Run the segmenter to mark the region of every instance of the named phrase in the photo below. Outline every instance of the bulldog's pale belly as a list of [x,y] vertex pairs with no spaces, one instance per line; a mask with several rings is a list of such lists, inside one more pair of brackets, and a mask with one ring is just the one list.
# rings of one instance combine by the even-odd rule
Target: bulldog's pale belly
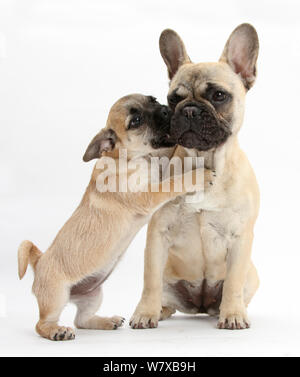
[[169,248],[167,264],[164,273],[163,298],[163,306],[169,307],[187,313],[207,313],[212,315],[218,314],[222,296],[223,282],[226,275],[226,259],[229,240],[226,232],[218,221],[218,212],[213,216],[204,216],[201,214],[189,213],[185,212],[182,216],[182,221],[178,221],[168,228],[168,234],[167,238],[172,240],[173,244]]
[[217,282],[212,286],[208,286],[206,278],[200,282],[193,282],[185,280],[181,280],[171,283],[165,283],[163,297],[163,306],[172,308],[181,311],[181,312],[194,314],[199,313],[207,313],[211,315],[219,314],[219,309],[222,297],[223,280]]

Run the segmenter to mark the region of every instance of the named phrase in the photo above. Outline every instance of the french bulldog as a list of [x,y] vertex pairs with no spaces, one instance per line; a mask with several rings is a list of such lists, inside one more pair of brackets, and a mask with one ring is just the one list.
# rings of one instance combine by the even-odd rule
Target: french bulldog
[[254,172],[246,156],[238,145],[238,134],[243,122],[246,92],[253,86],[256,76],[256,67],[259,45],[256,29],[249,24],[241,24],[231,34],[218,62],[202,63],[193,63],[188,56],[184,43],[175,31],[168,29],[163,31],[160,38],[160,51],[167,68],[170,81],[168,96],[168,103],[173,112],[170,128],[170,138],[180,144],[173,153],[182,156],[203,156],[205,167],[213,170],[216,175],[213,187],[204,195],[204,199],[198,203],[190,203],[189,196],[179,197],[165,205],[155,213],[148,227],[147,243],[145,253],[144,287],[141,299],[130,321],[132,329],[156,327],[159,320],[170,317],[176,310],[186,313],[205,313],[219,316],[217,327],[221,329],[244,329],[250,326],[246,309],[259,285],[258,275],[251,259],[254,226],[259,210],[259,190]]

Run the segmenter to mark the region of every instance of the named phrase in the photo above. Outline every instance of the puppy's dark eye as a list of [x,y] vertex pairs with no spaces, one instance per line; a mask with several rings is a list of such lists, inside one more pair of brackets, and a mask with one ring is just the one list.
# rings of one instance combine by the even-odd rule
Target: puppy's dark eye
[[213,93],[212,100],[215,102],[223,102],[225,101],[227,97],[226,93],[225,93],[221,91],[217,91]]
[[129,124],[128,129],[136,128],[140,126],[142,122],[142,119],[140,115],[138,115],[134,116],[130,121]]

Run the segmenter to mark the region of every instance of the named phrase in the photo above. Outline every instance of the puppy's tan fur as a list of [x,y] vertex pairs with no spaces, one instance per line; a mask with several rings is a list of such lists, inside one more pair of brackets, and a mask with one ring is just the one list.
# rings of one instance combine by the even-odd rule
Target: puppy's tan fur
[[145,268],[144,287],[142,297],[131,319],[131,327],[136,328],[148,328],[150,323],[157,325],[158,320],[167,318],[177,310],[187,313],[198,313],[219,314],[218,328],[239,329],[250,327],[246,308],[258,287],[259,282],[256,270],[251,260],[251,253],[254,225],[259,211],[259,191],[254,172],[247,158],[239,146],[237,135],[243,120],[246,92],[253,85],[256,73],[256,62],[258,51],[258,38],[255,30],[250,24],[244,24],[237,27],[228,40],[219,62],[215,63],[192,63],[179,36],[173,30],[166,30],[162,33],[160,41],[161,52],[169,72],[170,84],[169,95],[176,90],[181,99],[177,106],[183,106],[186,101],[207,103],[204,94],[208,83],[213,83],[231,93],[233,97],[231,102],[217,109],[219,116],[230,119],[232,135],[219,147],[203,152],[178,146],[175,152],[183,155],[204,156],[206,166],[211,168],[217,173],[213,189],[206,193],[204,200],[197,204],[188,204],[184,198],[178,198],[167,204],[155,213],[148,227],[147,244],[145,252]]
[[[74,330],[68,327],[60,326],[58,322],[61,313],[65,305],[70,301],[76,304],[78,309],[74,325],[79,328],[94,329],[115,329],[123,323],[123,318],[117,316],[109,318],[100,317],[95,314],[101,304],[102,294],[101,285],[111,272],[133,238],[139,229],[148,221],[155,210],[181,193],[174,193],[174,186],[177,180],[182,180],[183,176],[170,179],[171,192],[162,192],[162,183],[160,183],[159,192],[152,193],[150,189],[146,192],[98,192],[96,185],[96,180],[101,171],[95,167],[91,179],[81,202],[79,206],[60,231],[47,251],[43,255],[31,241],[24,241],[20,246],[18,254],[19,272],[19,277],[23,278],[29,262],[33,268],[35,275],[33,286],[33,291],[38,301],[40,317],[35,330],[43,337],[53,340],[66,340],[75,338]],[[133,106],[142,108],[147,105],[148,97],[140,95],[131,95],[121,99],[113,106],[108,117],[106,128],[95,137],[88,148],[84,160],[100,157],[99,154],[112,157],[117,161],[119,148],[127,148],[128,159],[136,159],[153,155],[168,154],[168,150],[154,150],[150,145],[151,132],[145,124],[143,131],[128,131],[128,124],[130,117],[129,108]],[[116,136],[115,146],[110,145],[112,130]],[[211,181],[212,177],[210,171],[206,170],[206,181]],[[123,173],[117,171],[117,182]],[[100,142],[103,149],[98,152]],[[128,176],[132,175],[132,170],[127,172]],[[188,186],[183,192],[190,191]]]

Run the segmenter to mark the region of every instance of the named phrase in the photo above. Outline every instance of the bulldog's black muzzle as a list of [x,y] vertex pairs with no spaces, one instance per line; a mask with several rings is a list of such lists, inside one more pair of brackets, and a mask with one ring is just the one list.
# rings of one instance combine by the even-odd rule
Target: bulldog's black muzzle
[[219,119],[213,111],[204,104],[196,102],[189,102],[177,110],[175,112],[171,120],[170,131],[170,139],[187,148],[195,148],[200,151],[205,151],[216,147],[225,142],[231,133],[230,129],[226,121]]

